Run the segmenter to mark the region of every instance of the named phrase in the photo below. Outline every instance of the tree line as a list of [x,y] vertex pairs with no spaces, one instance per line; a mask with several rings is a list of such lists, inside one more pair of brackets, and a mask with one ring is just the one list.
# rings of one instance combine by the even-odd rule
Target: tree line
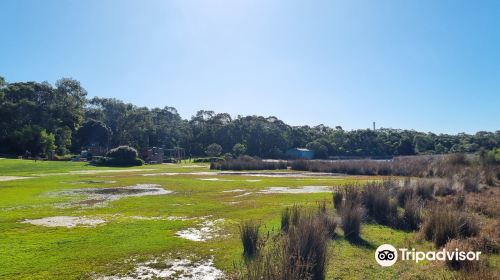
[[245,154],[265,158],[283,158],[286,150],[293,147],[304,147],[314,150],[317,158],[326,158],[330,156],[385,156],[426,154],[471,153],[500,147],[500,131],[491,132],[481,131],[474,134],[461,133],[456,135],[427,133],[409,130],[382,128],[376,130],[362,129],[347,131],[338,126],[334,128],[323,125],[311,126],[291,126],[276,117],[250,116],[239,116],[232,118],[229,114],[203,110],[199,111],[189,119],[183,119],[174,107],[154,108],[141,107],[112,98],[87,98],[87,92],[78,81],[70,78],[62,78],[53,85],[46,82],[22,82],[8,83],[0,76],[0,154],[22,155],[27,152],[34,155],[45,154],[50,150],[55,150],[57,154],[78,153],[81,149],[94,145],[111,148],[126,144],[139,149],[146,147],[184,148],[188,156],[203,156],[214,149],[221,153]]

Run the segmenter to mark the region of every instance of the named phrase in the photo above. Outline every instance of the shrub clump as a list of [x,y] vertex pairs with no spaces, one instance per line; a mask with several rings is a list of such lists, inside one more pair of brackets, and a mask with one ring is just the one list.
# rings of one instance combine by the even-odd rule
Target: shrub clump
[[[475,260],[467,260],[445,259],[446,266],[453,270],[462,270],[469,271],[478,270],[479,262]],[[454,239],[446,243],[445,250],[452,252],[458,249],[458,251],[473,252],[477,250],[473,243],[468,239],[462,240],[464,239]]]
[[255,257],[258,249],[259,233],[260,224],[254,221],[246,221],[240,225],[240,235],[244,250],[243,253],[245,257],[250,258]]
[[341,192],[340,190],[333,193],[333,203],[334,207],[338,212],[342,208],[343,200],[344,196],[342,190]]
[[325,273],[327,254],[327,241],[328,231],[325,227],[324,223],[319,216],[303,216],[300,222],[295,227],[291,228],[285,238],[284,245],[285,265],[284,270],[286,275],[294,275],[294,279],[302,279],[321,280],[325,278]]
[[401,227],[408,230],[416,230],[419,228],[422,221],[422,209],[420,200],[414,196],[413,196],[408,199],[405,202],[402,216]]
[[97,165],[110,166],[118,166],[122,167],[131,166],[139,166],[145,164],[142,160],[138,158],[137,150],[129,146],[120,146],[110,150],[106,155],[106,157],[102,157],[98,158],[93,163]]
[[248,156],[241,156],[236,159],[229,159],[224,161],[216,162],[212,162],[210,166],[211,169],[220,170],[234,170],[238,171],[245,170],[270,170],[287,169],[287,161],[274,161],[270,162]]
[[320,210],[314,213],[310,213],[299,207],[294,206],[284,210],[282,214],[282,224],[286,224],[287,230],[273,236],[268,237],[266,241],[261,244],[255,258],[249,259],[245,262],[246,270],[241,278],[252,280],[266,280],[283,279],[300,280],[304,279],[315,280],[321,280],[325,279],[325,274],[327,255],[327,243],[328,237],[335,229],[336,224],[331,224],[331,220],[324,211]]
[[366,187],[362,190],[362,201],[365,208],[367,212],[368,217],[376,221],[377,223],[385,225],[390,225],[395,224],[397,217],[397,205],[391,201],[388,187],[381,183],[374,182],[372,183],[368,183]]
[[360,239],[361,223],[364,217],[364,210],[360,204],[353,201],[346,201],[346,202],[341,212],[341,226],[344,232],[345,238],[352,241],[356,241]]
[[459,238],[465,238],[478,235],[479,231],[478,225],[472,216],[454,209],[448,207],[440,206],[441,207],[434,206],[428,214],[422,227],[422,232],[426,240],[433,241],[437,247],[441,247],[446,244],[449,240]]

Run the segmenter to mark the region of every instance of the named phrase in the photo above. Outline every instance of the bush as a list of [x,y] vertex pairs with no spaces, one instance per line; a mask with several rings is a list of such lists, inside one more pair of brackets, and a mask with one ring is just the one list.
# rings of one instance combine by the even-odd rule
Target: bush
[[405,204],[407,200],[414,196],[414,189],[410,186],[406,186],[405,184],[405,186],[399,189],[396,195],[396,197],[398,204],[400,207],[404,207]]
[[356,241],[360,239],[361,223],[363,219],[364,215],[364,209],[358,204],[352,201],[346,201],[345,205],[341,212],[341,226],[344,232],[345,238],[352,241]]
[[270,170],[287,169],[287,161],[271,161],[273,162],[264,161],[247,156],[243,156],[234,160],[232,159],[220,162],[213,162],[210,167],[211,169],[220,170],[234,170],[238,171],[247,170]]
[[431,200],[433,199],[434,187],[435,183],[432,180],[428,179],[419,179],[416,184],[415,190],[415,194],[422,200]]
[[318,215],[318,216],[323,224],[323,226],[325,230],[328,237],[333,238],[335,235],[335,231],[337,227],[337,223],[333,217],[325,213],[326,214],[322,214]]
[[285,239],[284,245],[285,265],[284,270],[286,275],[294,275],[294,279],[302,279],[321,280],[325,278],[325,273],[327,254],[327,231],[324,227],[323,223],[318,216],[303,216],[298,225],[290,229]]
[[469,170],[468,172],[464,172],[463,176],[462,174],[461,182],[463,186],[463,190],[467,192],[477,192],[479,191],[479,187],[478,185],[480,181],[479,174],[475,172],[473,172]]
[[435,243],[436,247],[440,247],[446,244],[449,240],[457,238],[465,238],[478,235],[479,232],[479,228],[475,220],[470,216],[463,212],[442,206],[434,206],[428,214],[422,227],[422,233],[426,239]]
[[96,165],[111,166],[123,167],[132,166],[139,166],[145,164],[141,159],[137,158],[137,152],[134,148],[127,146],[120,146],[111,150],[107,153],[106,157],[96,157],[92,163]]
[[344,196],[342,191],[338,190],[337,191],[333,193],[333,203],[334,207],[338,212],[342,208],[343,198]]
[[363,189],[362,194],[362,201],[364,206],[367,211],[368,216],[380,224],[386,225],[390,225],[395,223],[397,216],[397,205],[391,202],[388,188],[383,185],[383,184],[375,182],[366,184],[368,185]]
[[273,236],[268,236],[265,242],[260,244],[258,253],[253,258],[245,260],[246,271],[238,278],[252,280],[269,280],[280,279],[301,280],[305,279],[316,280],[320,280],[325,279],[325,272],[327,256],[327,245],[328,237],[334,232],[336,224],[320,209],[316,212],[310,213],[296,206],[284,210],[282,216],[288,226],[288,230]]
[[285,232],[288,232],[288,230],[290,227],[290,210],[287,206],[282,212],[281,217],[281,230]]
[[[480,262],[473,260],[459,260],[451,259],[453,260],[446,259],[445,263],[450,269],[457,270],[461,270],[470,271],[478,269]],[[475,246],[467,239],[463,240],[453,239],[448,242],[445,247],[446,250],[452,252],[458,249],[458,251],[463,251],[467,252],[472,251],[476,251]]]
[[222,157],[205,157],[201,158],[196,158],[192,161],[195,163],[205,163],[220,162],[226,160]]
[[422,209],[420,200],[413,196],[408,199],[405,202],[402,219],[402,222],[401,227],[408,230],[416,230],[419,228],[422,221],[422,212],[421,214]]
[[244,251],[243,252],[244,256],[250,258],[254,257],[257,253],[257,247],[259,239],[259,232],[260,224],[254,221],[246,221],[240,225],[240,235],[243,246]]
[[437,186],[435,189],[435,193],[433,193],[437,196],[447,196],[455,194],[457,192],[453,189],[452,182],[448,180],[444,183],[437,184]]

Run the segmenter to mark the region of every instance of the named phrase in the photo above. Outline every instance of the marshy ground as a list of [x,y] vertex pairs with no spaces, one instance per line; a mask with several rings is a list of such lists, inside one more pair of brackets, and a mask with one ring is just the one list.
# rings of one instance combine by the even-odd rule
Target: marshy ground
[[[374,176],[329,176],[299,172],[213,172],[202,164],[153,165],[136,168],[110,168],[89,166],[84,163],[64,162],[40,162],[4,159],[0,163],[0,279],[149,279],[154,277],[203,279],[204,275],[213,278],[231,278],[241,270],[244,262],[238,227],[241,222],[249,219],[260,221],[262,233],[279,231],[281,213],[284,208],[296,205],[316,207],[318,203],[327,200],[331,209],[331,187],[382,179]],[[361,234],[363,243],[352,243],[343,238],[341,229],[328,246],[327,279],[350,279],[427,278],[452,278],[455,274],[438,263],[397,262],[393,267],[382,268],[376,263],[373,254],[379,245],[386,243],[399,247],[415,248],[421,251],[434,250],[433,244],[417,238],[417,233],[374,224],[364,224]],[[486,256],[491,266],[498,268],[498,255]],[[469,200],[479,199],[472,195]]]

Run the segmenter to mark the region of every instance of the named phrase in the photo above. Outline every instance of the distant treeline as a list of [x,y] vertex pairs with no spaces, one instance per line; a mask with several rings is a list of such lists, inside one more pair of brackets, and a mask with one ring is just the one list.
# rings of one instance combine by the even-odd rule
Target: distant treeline
[[33,82],[8,83],[0,76],[0,153],[4,154],[21,155],[27,153],[35,155],[46,153],[50,150],[55,150],[60,155],[79,151],[84,147],[95,145],[111,148],[121,145],[129,145],[138,149],[153,146],[168,148],[180,147],[185,149],[186,155],[197,156],[207,155],[218,156],[227,153],[238,155],[244,154],[266,158],[282,158],[287,149],[294,147],[305,147],[314,150],[317,158],[325,158],[329,156],[385,156],[422,154],[473,153],[483,149],[489,150],[500,147],[500,131],[492,132],[479,132],[472,135],[463,133],[455,135],[426,133],[411,130],[389,129],[383,128],[375,130],[365,129],[346,131],[339,126],[332,128],[324,125],[312,126],[290,126],[275,117],[249,116],[239,116],[234,119],[227,113],[215,113],[211,111],[199,111],[188,120],[182,119],[174,107],[152,108],[140,107],[111,98],[97,98],[87,99],[87,93],[77,80],[64,78],[54,84]]

